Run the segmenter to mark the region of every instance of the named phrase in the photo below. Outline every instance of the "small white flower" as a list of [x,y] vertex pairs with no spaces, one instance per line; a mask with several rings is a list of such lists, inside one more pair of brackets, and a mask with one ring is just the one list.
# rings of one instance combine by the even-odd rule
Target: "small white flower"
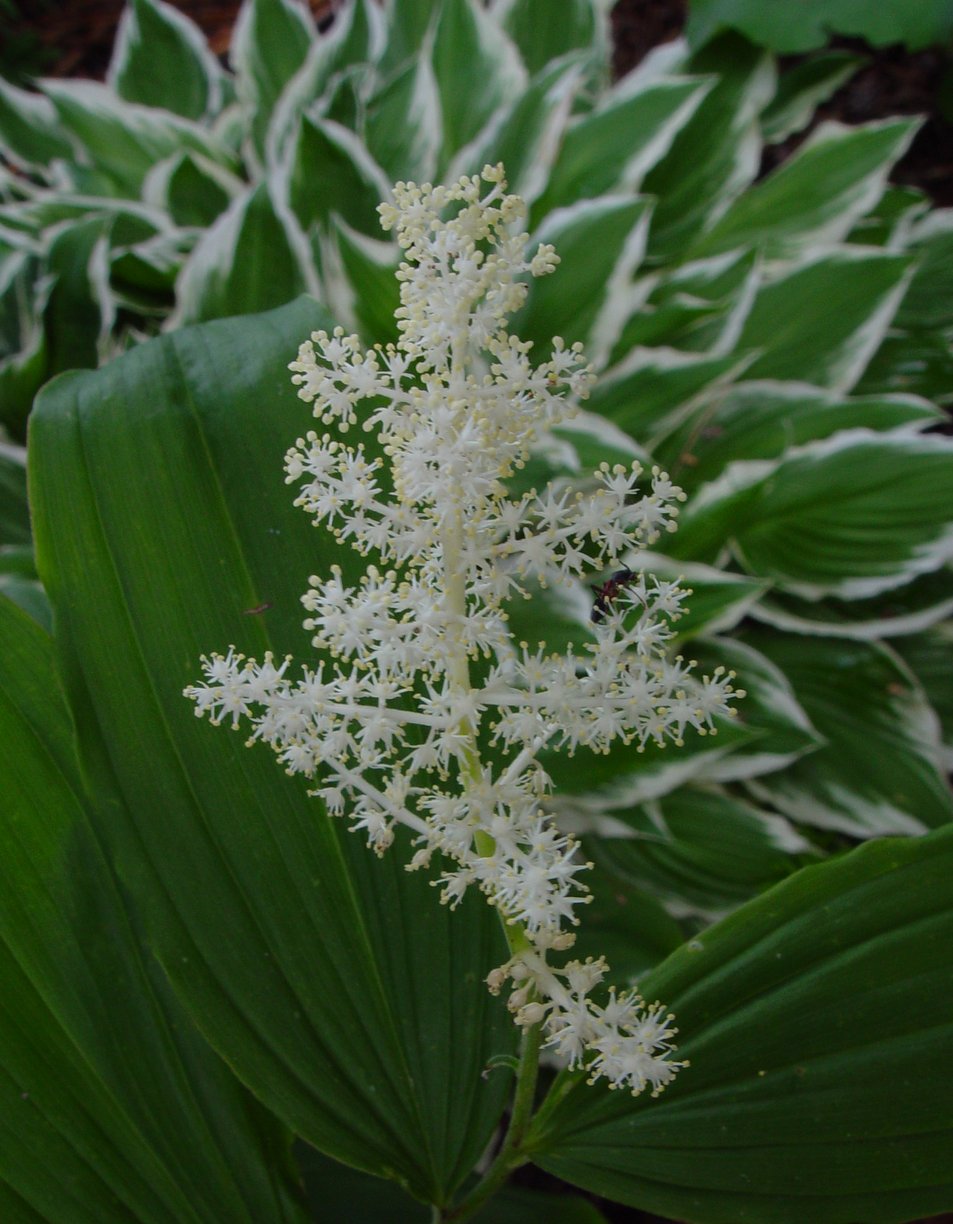
[[[533,652],[511,640],[504,600],[529,594],[530,584],[576,581],[586,569],[602,572],[672,528],[681,494],[657,468],[645,480],[640,466],[602,465],[587,495],[552,487],[511,498],[506,483],[587,392],[593,375],[579,347],[554,340],[550,358],[533,367],[528,344],[507,333],[507,317],[525,301],[528,277],[551,273],[559,259],[547,245],[527,257],[523,202],[507,194],[501,166],[445,187],[399,183],[379,214],[401,246],[399,343],[364,352],[357,337],[316,331],[290,365],[299,396],[339,435],[355,425],[378,436],[380,458],[329,433],[309,432],[287,452],[286,478],[301,485],[295,504],[357,553],[377,555],[356,586],[346,585],[339,567],[309,580],[306,627],[325,661],[295,681],[267,654],[261,663],[234,653],[203,659],[205,682],[186,689],[199,715],[251,724],[253,739],[268,742],[289,772],[307,774],[331,815],[345,815],[381,854],[401,824],[413,832],[416,852],[410,868],[426,867],[437,850],[453,864],[437,881],[444,902],[454,907],[471,886],[482,891],[526,949],[489,978],[493,989],[514,981],[510,1005],[519,1024],[543,1024],[548,1047],[614,1086],[657,1092],[673,1077],[671,1018],[631,993],[610,996],[601,1009],[590,996],[608,971],[603,960],[549,966],[547,952],[566,950],[587,893],[578,877],[588,866],[544,811],[551,785],[537,758],[545,748],[608,750],[613,741],[679,743],[689,727],[712,732],[714,718],[729,711],[730,677],[722,671],[699,682],[682,661],[665,657],[683,591],[630,571],[581,654]],[[489,741],[492,760],[477,746]]]

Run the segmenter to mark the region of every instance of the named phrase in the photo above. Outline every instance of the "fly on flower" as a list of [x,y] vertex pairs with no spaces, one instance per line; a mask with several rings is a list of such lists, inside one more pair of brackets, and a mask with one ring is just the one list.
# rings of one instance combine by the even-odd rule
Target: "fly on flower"
[[600,586],[593,585],[590,589],[594,592],[596,597],[592,608],[591,619],[594,624],[602,624],[610,613],[613,603],[621,591],[635,581],[637,575],[631,570],[625,568],[614,572],[605,583]]

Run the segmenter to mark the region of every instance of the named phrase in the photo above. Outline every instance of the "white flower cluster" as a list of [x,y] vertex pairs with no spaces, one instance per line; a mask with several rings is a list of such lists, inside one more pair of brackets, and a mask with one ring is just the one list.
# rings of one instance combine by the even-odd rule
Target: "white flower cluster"
[[[527,260],[522,201],[506,194],[501,166],[446,187],[398,183],[380,215],[403,249],[399,344],[364,352],[356,336],[316,332],[290,366],[301,397],[338,436],[309,432],[286,456],[287,480],[304,482],[296,502],[341,541],[376,560],[352,586],[338,567],[312,579],[303,600],[320,662],[292,681],[269,655],[260,664],[233,651],[204,660],[205,682],[187,689],[199,715],[251,724],[251,739],[269,743],[289,772],[306,774],[331,813],[344,815],[383,853],[401,824],[417,835],[412,868],[427,865],[437,850],[453,865],[440,878],[443,899],[453,905],[475,884],[508,923],[513,959],[490,977],[493,988],[512,978],[511,1008],[522,1025],[543,1022],[549,1046],[613,1084],[658,1091],[673,1074],[669,1019],[628,993],[599,1008],[588,996],[607,969],[602,961],[551,968],[545,954],[571,947],[576,908],[588,897],[577,875],[588,866],[543,809],[552,785],[538,758],[545,748],[607,750],[612,743],[680,742],[687,726],[705,733],[733,695],[728,674],[697,680],[683,661],[665,657],[683,591],[625,569],[602,588],[593,636],[580,653],[550,654],[513,642],[505,609],[509,597],[526,595],[529,580],[571,582],[614,565],[673,526],[679,491],[656,469],[640,492],[641,468],[603,465],[587,494],[549,488],[510,497],[507,482],[552,427],[568,417],[592,380],[580,348],[554,340],[549,360],[531,366],[528,345],[507,333],[507,319],[526,299],[525,276],[551,273],[558,259],[547,245]],[[372,455],[340,436],[357,423],[377,437]]]

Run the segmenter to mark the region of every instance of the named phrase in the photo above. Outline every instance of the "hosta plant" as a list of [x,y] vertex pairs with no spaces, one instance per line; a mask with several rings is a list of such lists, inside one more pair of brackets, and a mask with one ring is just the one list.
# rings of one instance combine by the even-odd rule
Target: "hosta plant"
[[[913,130],[907,121],[820,130],[780,171],[756,182],[761,146],[801,126],[844,62],[780,83],[772,59],[739,41],[663,49],[627,79],[608,85],[604,7],[580,0],[553,23],[540,3],[354,4],[319,38],[291,3],[247,5],[226,73],[183,20],[140,0],[127,18],[107,85],[49,83],[36,95],[3,87],[2,132],[10,150],[4,213],[4,420],[16,440],[37,387],[58,369],[108,362],[50,384],[30,421],[31,511],[45,595],[30,578],[30,532],[16,447],[3,454],[4,885],[0,913],[6,994],[0,1200],[12,1219],[145,1219],[303,1219],[290,1139],[318,1213],[342,1187],[368,1218],[455,1217],[528,1160],[597,1194],[687,1220],[898,1220],[949,1208],[949,792],[942,772],[949,758],[950,442],[935,429],[949,385],[949,216],[884,184]],[[456,487],[447,429],[487,452],[489,389],[474,375],[437,423],[418,410],[402,433],[387,388],[433,385],[433,367],[401,357],[396,247],[379,228],[377,205],[397,180],[454,182],[500,161],[528,207],[529,253],[555,246],[559,270],[510,286],[514,348],[496,356],[524,408],[589,389],[574,416],[544,415],[486,495],[489,524],[465,538],[466,580],[441,583],[428,533],[448,531],[445,515],[373,508],[410,493],[383,459]],[[524,1026],[558,1049],[566,1009],[523,946],[533,921],[496,893],[505,928],[481,900],[492,850],[473,799],[480,769],[540,816],[509,860],[581,844],[589,896],[569,959],[613,969],[579,1014],[642,997],[677,1015],[679,1073],[657,1101],[584,1083],[587,1071],[547,1069],[534,1099],[526,1045],[483,980],[503,964]],[[651,733],[598,738],[633,674],[624,659],[666,647],[655,668],[735,672],[737,716],[662,748]],[[305,664],[307,738],[266,717],[255,734],[276,744],[294,774],[191,717],[182,688],[203,692],[199,658],[219,649],[235,703],[295,706],[285,649]],[[463,670],[449,655],[415,671],[461,600],[471,617],[470,705],[439,684]],[[675,534],[632,536],[655,467],[661,494],[685,490]],[[385,748],[467,781],[470,798],[425,792],[417,776],[371,764]],[[397,808],[418,820],[378,862],[321,804],[387,842]],[[524,1194],[482,1210],[582,1218],[587,1204]],[[360,390],[385,440],[330,436]],[[557,680],[587,689],[585,736],[551,703]],[[331,418],[311,438],[285,367],[296,359],[301,386]],[[419,851],[453,896],[472,883],[452,913],[408,862]],[[576,527],[614,496],[620,534]],[[359,694],[380,707],[368,730],[344,722]],[[280,473],[290,444],[289,474],[310,477],[296,510]],[[487,1153],[514,1084],[508,1137]],[[441,343],[453,347],[461,320],[446,310]],[[371,610],[391,627],[361,639]],[[313,573],[305,632],[299,586]],[[369,495],[357,528],[341,513]],[[303,289],[318,296],[260,315]],[[347,779],[309,778],[337,762]]]

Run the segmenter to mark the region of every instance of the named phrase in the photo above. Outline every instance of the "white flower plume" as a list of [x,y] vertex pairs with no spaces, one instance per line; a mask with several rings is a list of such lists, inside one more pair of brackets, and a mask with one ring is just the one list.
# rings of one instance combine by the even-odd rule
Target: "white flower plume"
[[[523,201],[507,194],[501,166],[448,187],[399,183],[380,217],[402,247],[398,344],[363,350],[356,336],[315,332],[290,366],[299,393],[330,432],[310,432],[287,453],[287,480],[302,483],[296,503],[342,543],[373,559],[356,585],[347,585],[340,567],[310,579],[305,626],[323,660],[294,679],[268,654],[260,664],[233,651],[203,660],[206,682],[186,689],[199,715],[251,726],[251,739],[269,743],[289,772],[306,774],[332,815],[344,815],[382,853],[401,824],[416,836],[412,868],[426,866],[438,850],[447,868],[439,880],[443,899],[454,906],[472,885],[480,889],[506,922],[514,957],[489,978],[493,990],[512,980],[511,1008],[520,1024],[543,1023],[548,1046],[614,1086],[659,1091],[681,1064],[671,1061],[671,1019],[628,992],[600,1007],[588,996],[606,973],[604,961],[550,966],[546,953],[570,947],[577,908],[587,899],[576,844],[556,827],[544,808],[552,787],[539,759],[544,749],[607,751],[612,743],[680,742],[688,726],[703,734],[730,708],[730,676],[721,671],[699,681],[684,661],[666,657],[683,590],[625,568],[601,588],[590,641],[578,653],[552,654],[513,641],[505,608],[508,598],[527,595],[530,579],[546,584],[606,571],[673,528],[680,493],[663,472],[603,465],[586,495],[551,487],[511,497],[507,483],[554,426],[568,418],[593,379],[580,347],[554,339],[549,360],[531,365],[529,344],[509,334],[506,321],[527,297],[526,277],[550,274],[559,260],[546,244],[527,257]],[[342,437],[355,425],[378,436],[374,458]]]

